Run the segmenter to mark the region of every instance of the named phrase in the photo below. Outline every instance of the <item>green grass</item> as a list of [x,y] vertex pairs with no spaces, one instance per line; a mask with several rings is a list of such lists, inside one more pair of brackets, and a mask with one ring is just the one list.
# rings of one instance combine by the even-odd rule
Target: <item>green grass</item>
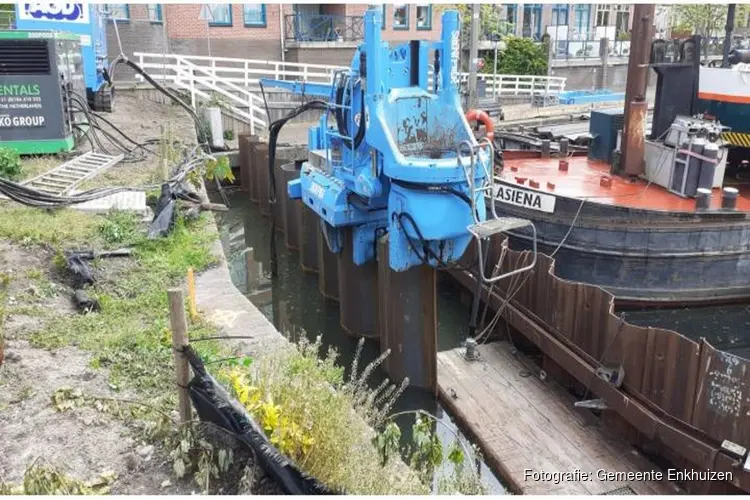
[[[167,288],[181,281],[190,267],[197,271],[205,269],[215,261],[209,249],[214,236],[208,229],[206,216],[190,224],[179,219],[173,231],[167,238],[147,240],[128,217],[122,214],[111,214],[98,225],[99,236],[105,241],[127,243],[136,248],[132,265],[120,270],[118,275],[94,286],[93,293],[101,303],[101,313],[57,317],[50,320],[43,329],[31,336],[31,342],[35,347],[51,348],[72,345],[93,353],[92,366],[109,369],[111,383],[118,387],[128,386],[155,396],[164,395],[171,399],[173,393],[172,352],[170,343]],[[209,325],[199,322],[190,326],[190,336],[197,337],[213,331]],[[199,343],[198,347],[210,357],[217,347],[208,343]]]
[[67,161],[61,157],[45,155],[44,156],[24,157],[22,161],[22,177],[24,180],[33,178],[54,168]]
[[99,241],[97,229],[98,220],[102,217],[70,209],[63,209],[50,211],[7,203],[0,203],[0,238],[5,238],[17,243],[32,245],[40,244],[76,246]]

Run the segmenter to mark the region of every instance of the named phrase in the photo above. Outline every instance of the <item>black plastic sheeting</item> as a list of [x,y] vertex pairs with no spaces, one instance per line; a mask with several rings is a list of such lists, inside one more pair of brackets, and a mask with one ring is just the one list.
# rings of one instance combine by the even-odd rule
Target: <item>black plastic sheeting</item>
[[183,182],[171,184],[169,183],[164,183],[161,188],[161,192],[154,211],[155,215],[148,229],[148,238],[153,239],[166,236],[172,231],[176,220],[177,210],[176,201],[179,199],[194,203],[200,204],[201,200],[198,194]]
[[194,375],[188,385],[189,395],[201,421],[208,421],[232,433],[242,442],[252,449],[256,458],[256,462],[266,473],[287,495],[331,495],[336,493],[315,479],[304,473],[293,463],[276,449],[267,439],[264,432],[250,414],[234,399],[230,397],[226,390],[207,373],[198,355],[189,346],[185,348],[185,354],[192,368]]

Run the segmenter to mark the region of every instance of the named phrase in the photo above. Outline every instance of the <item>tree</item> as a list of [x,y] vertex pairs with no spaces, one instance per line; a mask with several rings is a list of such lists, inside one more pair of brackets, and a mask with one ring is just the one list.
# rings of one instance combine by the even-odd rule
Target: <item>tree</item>
[[703,50],[704,56],[707,56],[707,49],[711,39],[723,33],[726,23],[727,5],[717,4],[683,4],[674,6],[676,26],[675,32],[683,32],[687,29],[691,29],[692,33],[700,35],[703,39]]
[[502,51],[498,65],[498,72],[502,74],[543,75],[547,75],[547,55],[543,45],[535,43],[531,40],[527,38],[522,38],[513,36],[505,37],[506,48]]
[[[499,5],[489,4],[482,4],[480,7],[480,39],[493,39],[493,37],[503,37],[514,32],[514,25],[505,21],[502,17]],[[458,10],[461,20],[461,32],[464,39],[468,40],[470,35],[471,15],[471,4],[451,4],[435,5],[442,10]]]

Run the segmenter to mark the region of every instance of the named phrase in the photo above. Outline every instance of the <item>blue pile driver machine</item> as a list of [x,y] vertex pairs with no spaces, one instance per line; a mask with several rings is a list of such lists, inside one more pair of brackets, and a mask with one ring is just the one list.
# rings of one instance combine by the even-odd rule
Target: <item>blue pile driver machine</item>
[[[483,243],[495,233],[533,225],[530,221],[498,216],[495,209],[496,197],[493,180],[493,145],[488,139],[476,140],[462,110],[459,92],[459,16],[457,11],[445,11],[442,16],[442,35],[439,41],[413,41],[394,48],[381,40],[382,17],[379,8],[366,11],[364,41],[355,52],[350,68],[334,72],[331,84],[261,79],[263,87],[277,87],[318,99],[307,104],[324,110],[319,123],[309,130],[309,160],[303,164],[299,178],[288,183],[288,196],[293,199],[300,199],[319,216],[326,243],[332,252],[339,253],[344,244],[351,245],[354,264],[362,265],[376,258],[376,239],[388,233],[390,269],[403,272],[414,266],[446,267],[457,264],[473,238],[477,240],[479,282],[492,282],[532,269],[536,260],[536,230],[531,265],[500,275],[485,270]],[[351,227],[351,241],[343,242],[343,228]],[[271,151],[275,146],[275,130],[271,124]]]

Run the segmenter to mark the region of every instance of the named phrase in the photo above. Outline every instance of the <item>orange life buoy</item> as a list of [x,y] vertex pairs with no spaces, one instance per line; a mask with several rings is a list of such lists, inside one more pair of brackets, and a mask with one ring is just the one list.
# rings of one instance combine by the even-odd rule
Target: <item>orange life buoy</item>
[[491,118],[486,112],[481,110],[471,109],[466,114],[466,119],[470,122],[474,121],[478,121],[484,125],[486,130],[486,135],[491,142],[494,138],[494,124]]

